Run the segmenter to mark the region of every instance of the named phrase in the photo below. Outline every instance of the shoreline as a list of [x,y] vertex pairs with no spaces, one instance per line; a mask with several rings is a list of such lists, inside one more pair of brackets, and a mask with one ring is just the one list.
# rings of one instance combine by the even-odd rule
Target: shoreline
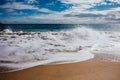
[[[0,60],[1,65],[5,63],[7,65],[20,68],[27,66],[36,65],[34,64],[28,64],[34,61],[41,61],[48,60],[46,63],[50,63],[48,61],[51,60],[57,61],[74,60],[82,60],[79,62],[69,63],[65,64],[61,64],[51,65],[52,64],[44,65],[39,65],[21,70],[17,71],[4,73],[0,73],[0,80],[120,80],[120,62],[119,45],[120,39],[119,34],[115,33],[108,33],[104,32],[104,33],[82,28],[84,29],[79,29],[79,30],[76,34],[76,30],[75,30],[68,32],[62,32],[58,33],[54,32],[40,33],[34,32],[36,33],[27,33],[21,32],[15,33],[11,31],[7,30],[5,31],[7,32],[0,33],[0,40],[1,46],[0,44],[1,57],[0,55],[1,62]],[[8,67],[8,66],[5,67],[1,66],[1,69],[7,71]],[[93,33],[98,35],[94,37]],[[95,58],[92,59],[93,55],[94,54]],[[35,64],[41,64],[41,62],[39,62]],[[110,61],[116,61],[114,62],[108,62]],[[79,55],[77,53],[80,51]],[[86,35],[86,31],[88,32]],[[91,51],[92,48],[92,53]]]
[[120,80],[120,76],[119,78],[120,72],[120,62],[113,62],[101,61],[93,59],[89,60],[88,60],[80,62],[65,64],[49,65],[42,65],[26,69],[18,71],[5,73],[0,73],[0,80],[102,80],[100,79],[105,80]]

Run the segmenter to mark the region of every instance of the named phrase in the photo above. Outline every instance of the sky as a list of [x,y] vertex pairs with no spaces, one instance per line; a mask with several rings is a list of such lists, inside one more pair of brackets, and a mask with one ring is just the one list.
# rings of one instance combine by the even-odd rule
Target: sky
[[120,23],[120,0],[0,0],[0,21],[1,23],[10,24],[88,24],[93,23],[97,24],[106,23]]

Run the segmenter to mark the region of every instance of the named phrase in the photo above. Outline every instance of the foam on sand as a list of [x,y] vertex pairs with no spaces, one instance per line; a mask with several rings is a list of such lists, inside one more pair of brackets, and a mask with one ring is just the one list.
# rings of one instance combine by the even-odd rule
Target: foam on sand
[[[1,32],[0,39],[0,67],[5,67],[12,68],[12,70],[7,70],[10,71],[14,71],[23,69],[39,65],[54,64],[61,64],[66,63],[77,62],[86,60],[90,59],[94,57],[94,54],[102,54],[102,53],[106,54],[110,54],[120,56],[120,49],[119,51],[120,45],[120,34],[119,32],[115,32],[105,31],[107,32],[101,31],[97,31],[87,28],[81,27],[83,28],[78,28],[71,30],[67,31],[53,32],[33,32],[29,33],[19,32],[11,32],[9,33],[7,29],[7,32]],[[115,61],[119,62],[120,61],[119,57],[112,58],[110,57],[104,56],[104,60]]]

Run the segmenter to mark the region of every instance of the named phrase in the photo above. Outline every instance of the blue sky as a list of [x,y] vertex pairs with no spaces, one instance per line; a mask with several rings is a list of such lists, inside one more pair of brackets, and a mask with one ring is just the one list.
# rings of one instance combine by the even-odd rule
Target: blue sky
[[5,23],[20,23],[24,24],[24,23],[45,24],[53,23],[62,24],[78,24],[85,23],[83,24],[96,23],[120,23],[120,0],[0,0],[0,22]]

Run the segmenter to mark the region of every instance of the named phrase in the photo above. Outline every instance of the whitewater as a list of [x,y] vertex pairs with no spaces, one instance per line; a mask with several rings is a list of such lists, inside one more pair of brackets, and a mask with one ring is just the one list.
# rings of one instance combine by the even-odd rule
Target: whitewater
[[78,62],[88,60],[93,58],[98,60],[107,61],[120,62],[120,32],[112,31],[102,31],[94,30],[89,28],[83,27],[76,28],[71,30],[67,30],[52,32],[21,32],[23,31],[13,32],[12,30],[6,29],[5,30],[0,32],[0,67],[5,67],[9,69],[3,72],[10,72],[24,69],[32,67],[39,65],[43,65],[60,64],[70,63],[74,62]]

